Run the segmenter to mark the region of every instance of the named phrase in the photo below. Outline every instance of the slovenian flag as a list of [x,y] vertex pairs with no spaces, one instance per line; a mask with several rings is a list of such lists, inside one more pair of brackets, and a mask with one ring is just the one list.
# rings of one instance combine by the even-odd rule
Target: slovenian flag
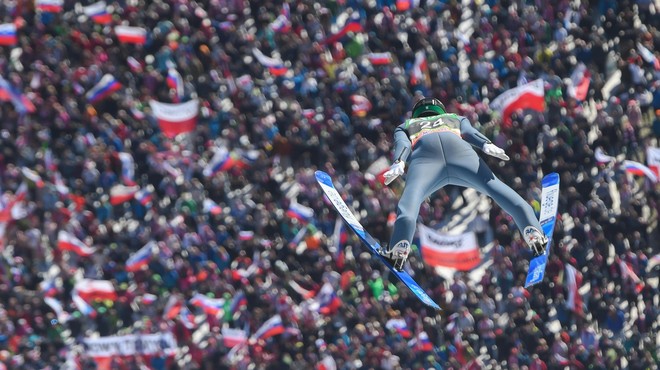
[[252,337],[254,339],[265,339],[281,334],[285,332],[285,328],[283,324],[282,320],[279,314],[277,314],[262,324],[262,326],[256,331]]
[[392,318],[386,322],[386,328],[395,331],[404,338],[412,338],[412,333],[407,324],[405,320],[401,318]]
[[156,245],[154,241],[150,241],[140,249],[129,257],[126,262],[126,271],[131,272],[138,271],[144,266],[148,265],[153,253],[153,250]]
[[65,323],[70,318],[70,314],[64,310],[63,306],[60,301],[52,297],[45,297],[44,302],[56,313],[57,319],[60,323]]
[[281,13],[270,25],[270,27],[273,31],[282,33],[287,32],[291,30],[290,13],[290,7],[288,3],[284,3]]
[[247,299],[243,291],[241,290],[236,293],[232,299],[230,306],[230,311],[232,315],[233,315],[239,311],[242,307],[247,307]]
[[627,172],[635,175],[648,177],[654,183],[658,182],[658,179],[654,172],[648,167],[639,162],[628,160],[624,160],[623,165],[626,171]]
[[222,207],[221,207],[216,203],[212,200],[208,198],[205,198],[203,202],[203,211],[204,213],[208,213],[214,215],[218,215],[222,213]]
[[223,344],[228,348],[232,348],[237,345],[247,343],[247,335],[244,330],[231,328],[223,327],[221,333],[223,340]]
[[56,13],[58,13],[62,11],[63,7],[63,0],[36,0],[35,3],[37,9],[43,12]]
[[267,67],[271,74],[275,76],[281,76],[285,74],[288,70],[284,65],[283,61],[264,55],[258,48],[253,48],[253,54],[261,64],[265,67]]
[[660,71],[660,59],[656,55],[643,45],[641,43],[637,43],[637,48],[640,55],[643,59],[646,62],[653,65],[656,71]]
[[289,208],[286,213],[290,217],[296,219],[301,222],[305,223],[310,221],[314,215],[314,211],[310,208],[300,204],[296,202],[292,202]]
[[169,88],[175,91],[175,95],[177,102],[181,100],[184,96],[184,86],[182,77],[178,71],[173,67],[168,68],[166,81]]
[[135,199],[141,204],[145,207],[150,207],[152,203],[153,199],[153,185],[149,185],[145,188],[141,189],[135,193]]
[[127,186],[120,184],[113,186],[110,190],[110,201],[111,205],[118,205],[125,202],[129,201],[134,198],[136,193],[139,191],[140,187],[136,185],[134,186]]
[[179,296],[172,294],[168,299],[166,305],[163,310],[163,318],[171,320],[178,316],[183,306],[183,302],[177,297]]
[[220,147],[215,151],[214,155],[205,167],[203,171],[204,176],[209,177],[213,176],[219,172],[226,171],[236,167],[243,168],[245,167],[245,163],[238,156],[233,153],[230,153],[228,149],[224,147]]
[[50,277],[43,279],[43,281],[39,283],[39,290],[45,295],[43,296],[50,297],[56,295],[58,291],[57,285],[55,279],[49,278]]
[[0,45],[9,46],[15,45],[17,42],[17,29],[15,23],[6,23],[4,24],[0,24]]
[[108,300],[113,301],[117,299],[117,295],[113,283],[107,280],[102,280],[82,279],[75,283],[74,290],[77,292],[79,296],[87,302],[94,300]]
[[64,250],[71,251],[81,256],[86,257],[91,255],[95,253],[96,248],[89,246],[82,241],[77,238],[73,235],[64,230],[60,230],[58,234],[58,249]]
[[75,305],[77,308],[83,315],[92,317],[92,318],[96,317],[96,312],[93,307],[89,304],[79,295],[77,291],[74,290],[72,293],[72,300]]
[[429,352],[433,350],[433,345],[429,339],[428,335],[425,331],[421,331],[417,336],[416,338],[412,340],[413,346],[413,347],[416,351],[423,352]]
[[225,300],[221,298],[211,298],[201,294],[197,292],[189,301],[189,303],[197,307],[202,308],[204,312],[208,315],[216,316],[220,315],[224,312],[223,309],[225,302]]
[[329,44],[334,43],[340,40],[350,32],[361,32],[363,29],[360,21],[358,12],[354,14],[342,28],[338,32],[334,33],[327,37],[324,41],[325,44]]
[[100,1],[93,4],[84,7],[83,12],[86,16],[92,19],[95,23],[102,24],[108,24],[112,22],[112,16],[108,10],[107,4],[103,1]]
[[0,76],[0,101],[10,101],[13,105],[16,111],[22,114],[35,112],[36,108],[27,96],[23,94],[6,80]]
[[110,96],[115,92],[121,89],[122,85],[110,74],[105,74],[97,84],[90,90],[86,93],[86,97],[90,103],[94,104]]
[[199,103],[197,99],[183,103],[173,104],[158,102],[152,99],[149,103],[152,110],[153,114],[157,119],[161,130],[166,137],[173,138],[180,134],[188,133],[194,130],[196,126],[199,107]]
[[141,27],[124,26],[119,25],[114,27],[115,34],[121,43],[141,44],[141,45],[146,43],[147,35],[147,30]]

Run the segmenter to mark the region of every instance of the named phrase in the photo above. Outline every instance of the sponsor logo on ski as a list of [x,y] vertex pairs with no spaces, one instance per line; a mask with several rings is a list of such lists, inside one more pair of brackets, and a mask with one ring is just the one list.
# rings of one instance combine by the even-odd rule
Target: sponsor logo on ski
[[326,195],[344,219],[350,224],[357,229],[362,229],[359,222],[345,203],[335,188],[325,185],[321,185]]

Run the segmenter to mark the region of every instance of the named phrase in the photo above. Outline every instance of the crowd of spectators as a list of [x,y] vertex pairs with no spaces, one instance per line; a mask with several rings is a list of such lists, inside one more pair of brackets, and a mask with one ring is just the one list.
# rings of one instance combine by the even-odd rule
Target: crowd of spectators
[[[0,104],[0,186],[4,210],[25,182],[28,186],[21,213],[0,224],[0,369],[97,369],[83,344],[86,337],[170,332],[177,341],[176,354],[115,358],[110,368],[125,369],[401,369],[658,369],[658,348],[657,219],[660,203],[653,179],[628,172],[620,160],[646,161],[647,148],[660,146],[660,69],[640,54],[640,44],[660,59],[660,3],[651,0],[593,1],[366,1],[122,0],[112,1],[112,23],[101,26],[79,12],[93,1],[64,0],[62,12],[49,13],[35,8],[32,0],[1,1],[2,22],[17,24],[18,43],[0,48],[0,75],[34,104],[36,110],[23,112],[10,102]],[[416,279],[445,310],[429,311],[367,254],[351,234],[336,251],[335,213],[325,203],[313,175],[317,168],[330,173],[373,236],[387,241],[398,188],[387,189],[366,172],[381,156],[390,159],[391,133],[420,95],[440,98],[450,112],[465,115],[512,158],[506,164],[487,158],[496,174],[531,202],[538,204],[541,174],[557,171],[561,178],[560,212],[545,282],[527,290],[522,287],[529,255],[509,216],[492,203],[488,213],[490,267],[477,279],[459,271],[450,279],[434,272],[415,251],[410,264]],[[148,101],[175,102],[176,95],[167,85],[167,71],[173,64],[184,80],[183,100],[200,99],[200,113],[195,131],[176,138],[165,138],[150,111]],[[487,104],[505,90],[538,78],[545,81],[546,105],[544,112],[516,112],[508,123]],[[231,302],[244,293],[247,305],[215,316],[187,303],[195,323],[167,312],[171,296],[187,302],[197,293]],[[135,159],[134,183],[153,192],[151,204],[134,200],[111,205],[109,189],[123,181],[120,153],[129,153]],[[90,302],[97,314],[89,316],[73,301],[72,289],[81,278],[111,281],[118,295],[116,300]],[[232,349],[225,345],[222,328],[245,329],[251,335],[274,315],[280,315],[285,332]],[[432,196],[420,213],[420,223],[436,226],[456,212],[457,189],[445,189]],[[202,171],[218,149],[255,154],[250,161],[210,176]],[[124,87],[93,105],[84,95],[106,74],[112,74]],[[569,92],[571,74],[582,61],[592,78],[586,99],[578,101]],[[58,233],[64,230],[97,249],[87,258],[58,248]],[[142,26],[149,31],[145,45],[119,43],[112,25]],[[159,245],[146,268],[127,273],[126,259],[150,241]],[[579,307],[567,304],[566,265],[574,266],[581,276]],[[284,62],[285,74],[277,73],[255,60],[254,48]],[[287,213],[294,202],[315,211],[311,221],[300,220]],[[60,321],[45,296],[56,299],[70,318]],[[353,109],[355,94],[369,99],[367,113]],[[331,38],[350,20],[362,25],[341,37]],[[421,77],[414,72],[419,51],[427,58]],[[370,53],[390,53],[385,64],[369,62]],[[41,289],[46,278],[56,281],[54,292]],[[598,147],[615,160],[595,160]],[[209,213],[208,199],[220,206]]]

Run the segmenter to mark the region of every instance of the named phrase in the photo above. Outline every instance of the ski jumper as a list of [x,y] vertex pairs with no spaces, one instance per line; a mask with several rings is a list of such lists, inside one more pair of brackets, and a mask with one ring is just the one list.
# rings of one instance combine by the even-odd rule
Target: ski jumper
[[521,233],[527,225],[542,229],[532,207],[516,192],[496,177],[484,161],[470,145],[480,148],[490,141],[473,127],[467,118],[453,114],[442,114],[434,116],[408,119],[394,130],[394,157],[406,162],[408,170],[406,176],[404,189],[397,206],[397,215],[390,241],[390,247],[402,241],[411,242],[415,232],[417,220],[421,203],[433,193],[447,185],[456,185],[472,188],[491,197],[499,206],[512,216]]

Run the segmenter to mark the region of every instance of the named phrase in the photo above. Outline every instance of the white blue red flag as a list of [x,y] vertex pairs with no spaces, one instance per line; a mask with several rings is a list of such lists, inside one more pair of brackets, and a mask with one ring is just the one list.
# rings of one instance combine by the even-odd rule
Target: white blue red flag
[[91,89],[86,93],[86,97],[91,104],[96,103],[110,96],[114,93],[122,88],[122,85],[113,76],[109,74],[105,74],[97,84]]
[[153,251],[157,244],[153,241],[150,241],[145,245],[133,254],[129,256],[126,262],[126,271],[132,272],[140,270],[143,266],[147,266],[149,263],[153,254]]
[[3,24],[0,24],[0,45],[7,46],[12,46],[16,44],[18,40],[17,37],[17,29],[15,23],[7,23]]
[[285,328],[280,315],[276,314],[261,325],[261,327],[253,334],[251,338],[256,339],[265,339],[281,334],[285,332]]
[[314,211],[309,207],[300,204],[296,202],[292,202],[289,207],[286,213],[290,217],[296,219],[301,222],[305,223],[310,221],[314,215]]
[[112,22],[112,16],[105,1],[99,1],[90,5],[83,7],[83,13],[92,20],[96,23],[101,24],[108,24]]
[[168,87],[172,90],[174,90],[175,94],[176,102],[179,102],[184,96],[184,86],[183,79],[179,72],[173,67],[168,68],[166,81]]
[[265,55],[258,49],[254,47],[253,53],[259,62],[265,67],[267,67],[271,74],[275,76],[281,76],[287,73],[288,69],[280,59],[273,58]]
[[216,316],[220,315],[224,312],[224,308],[225,300],[221,298],[211,298],[201,294],[197,292],[189,301],[189,303],[196,307],[202,308],[204,312],[208,315]]

